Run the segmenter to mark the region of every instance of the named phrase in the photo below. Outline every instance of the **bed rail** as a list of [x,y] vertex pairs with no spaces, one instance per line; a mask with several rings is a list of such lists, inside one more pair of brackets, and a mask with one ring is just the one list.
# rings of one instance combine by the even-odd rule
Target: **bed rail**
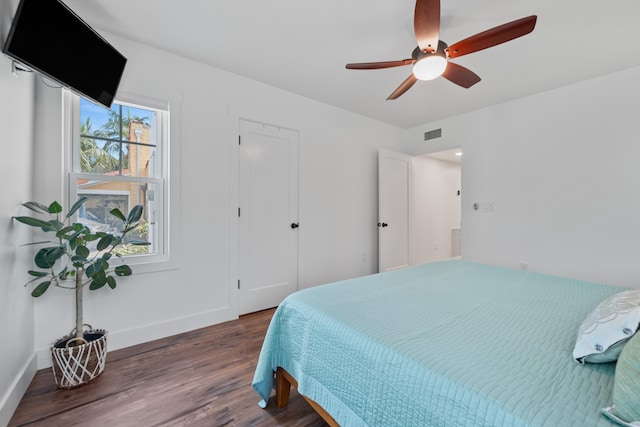
[[[276,394],[275,401],[277,408],[282,409],[287,407],[289,400],[291,385],[297,390],[298,386],[297,380],[283,368],[278,367],[276,371]],[[300,394],[323,419],[331,427],[341,427],[319,404],[305,396]]]

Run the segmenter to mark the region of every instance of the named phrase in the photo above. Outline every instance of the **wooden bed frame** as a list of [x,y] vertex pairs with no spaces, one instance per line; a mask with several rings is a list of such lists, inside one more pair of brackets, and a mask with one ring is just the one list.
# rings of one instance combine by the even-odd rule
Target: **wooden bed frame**
[[[282,409],[287,407],[289,399],[291,386],[293,386],[297,391],[298,385],[297,380],[289,373],[285,369],[278,367],[276,371],[276,393],[275,400],[277,408]],[[300,394],[323,419],[331,427],[340,427],[340,425],[318,404],[304,395]]]

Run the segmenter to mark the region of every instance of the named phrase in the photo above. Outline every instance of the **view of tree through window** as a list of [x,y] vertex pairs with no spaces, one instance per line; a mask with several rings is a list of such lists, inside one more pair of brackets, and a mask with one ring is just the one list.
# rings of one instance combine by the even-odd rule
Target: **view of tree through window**
[[156,165],[157,159],[158,111],[114,102],[110,110],[80,98],[80,139],[76,150],[77,156],[74,162],[76,171],[73,175],[77,197],[89,197],[78,214],[78,220],[96,231],[115,232],[122,226],[121,222],[108,213],[116,207],[125,214],[135,205],[140,204],[144,207],[142,225],[136,235],[130,234],[129,239],[141,239],[151,242],[150,246],[122,245],[120,251],[122,255],[155,254],[159,249],[159,240],[156,217],[158,210],[158,189],[161,188],[160,173]]

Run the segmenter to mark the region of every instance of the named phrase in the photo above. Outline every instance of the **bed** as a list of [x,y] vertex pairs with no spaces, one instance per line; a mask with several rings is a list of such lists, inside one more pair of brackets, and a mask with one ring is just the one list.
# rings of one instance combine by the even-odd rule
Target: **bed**
[[625,290],[624,288],[525,271],[455,260],[426,264],[305,289],[291,295],[276,309],[265,337],[252,384],[265,406],[276,388],[276,405],[286,406],[290,383],[314,406],[330,425],[355,426],[611,426],[616,425],[601,413],[610,404],[616,363],[577,363],[572,354],[578,331],[589,312],[602,301]]

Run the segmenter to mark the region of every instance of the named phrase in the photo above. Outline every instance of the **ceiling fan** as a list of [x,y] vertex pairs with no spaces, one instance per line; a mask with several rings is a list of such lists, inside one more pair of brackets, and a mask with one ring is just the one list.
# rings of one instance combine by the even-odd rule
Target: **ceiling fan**
[[479,76],[472,71],[448,60],[495,46],[525,35],[533,31],[537,19],[535,15],[519,19],[490,29],[474,35],[449,46],[439,38],[440,26],[440,0],[417,0],[414,13],[414,30],[418,45],[411,54],[411,58],[393,61],[358,63],[350,63],[346,65],[346,69],[357,69],[362,70],[388,68],[413,64],[413,72],[388,96],[387,100],[395,99],[402,95],[419,80],[431,80],[441,76],[462,87],[469,88],[481,80]]

